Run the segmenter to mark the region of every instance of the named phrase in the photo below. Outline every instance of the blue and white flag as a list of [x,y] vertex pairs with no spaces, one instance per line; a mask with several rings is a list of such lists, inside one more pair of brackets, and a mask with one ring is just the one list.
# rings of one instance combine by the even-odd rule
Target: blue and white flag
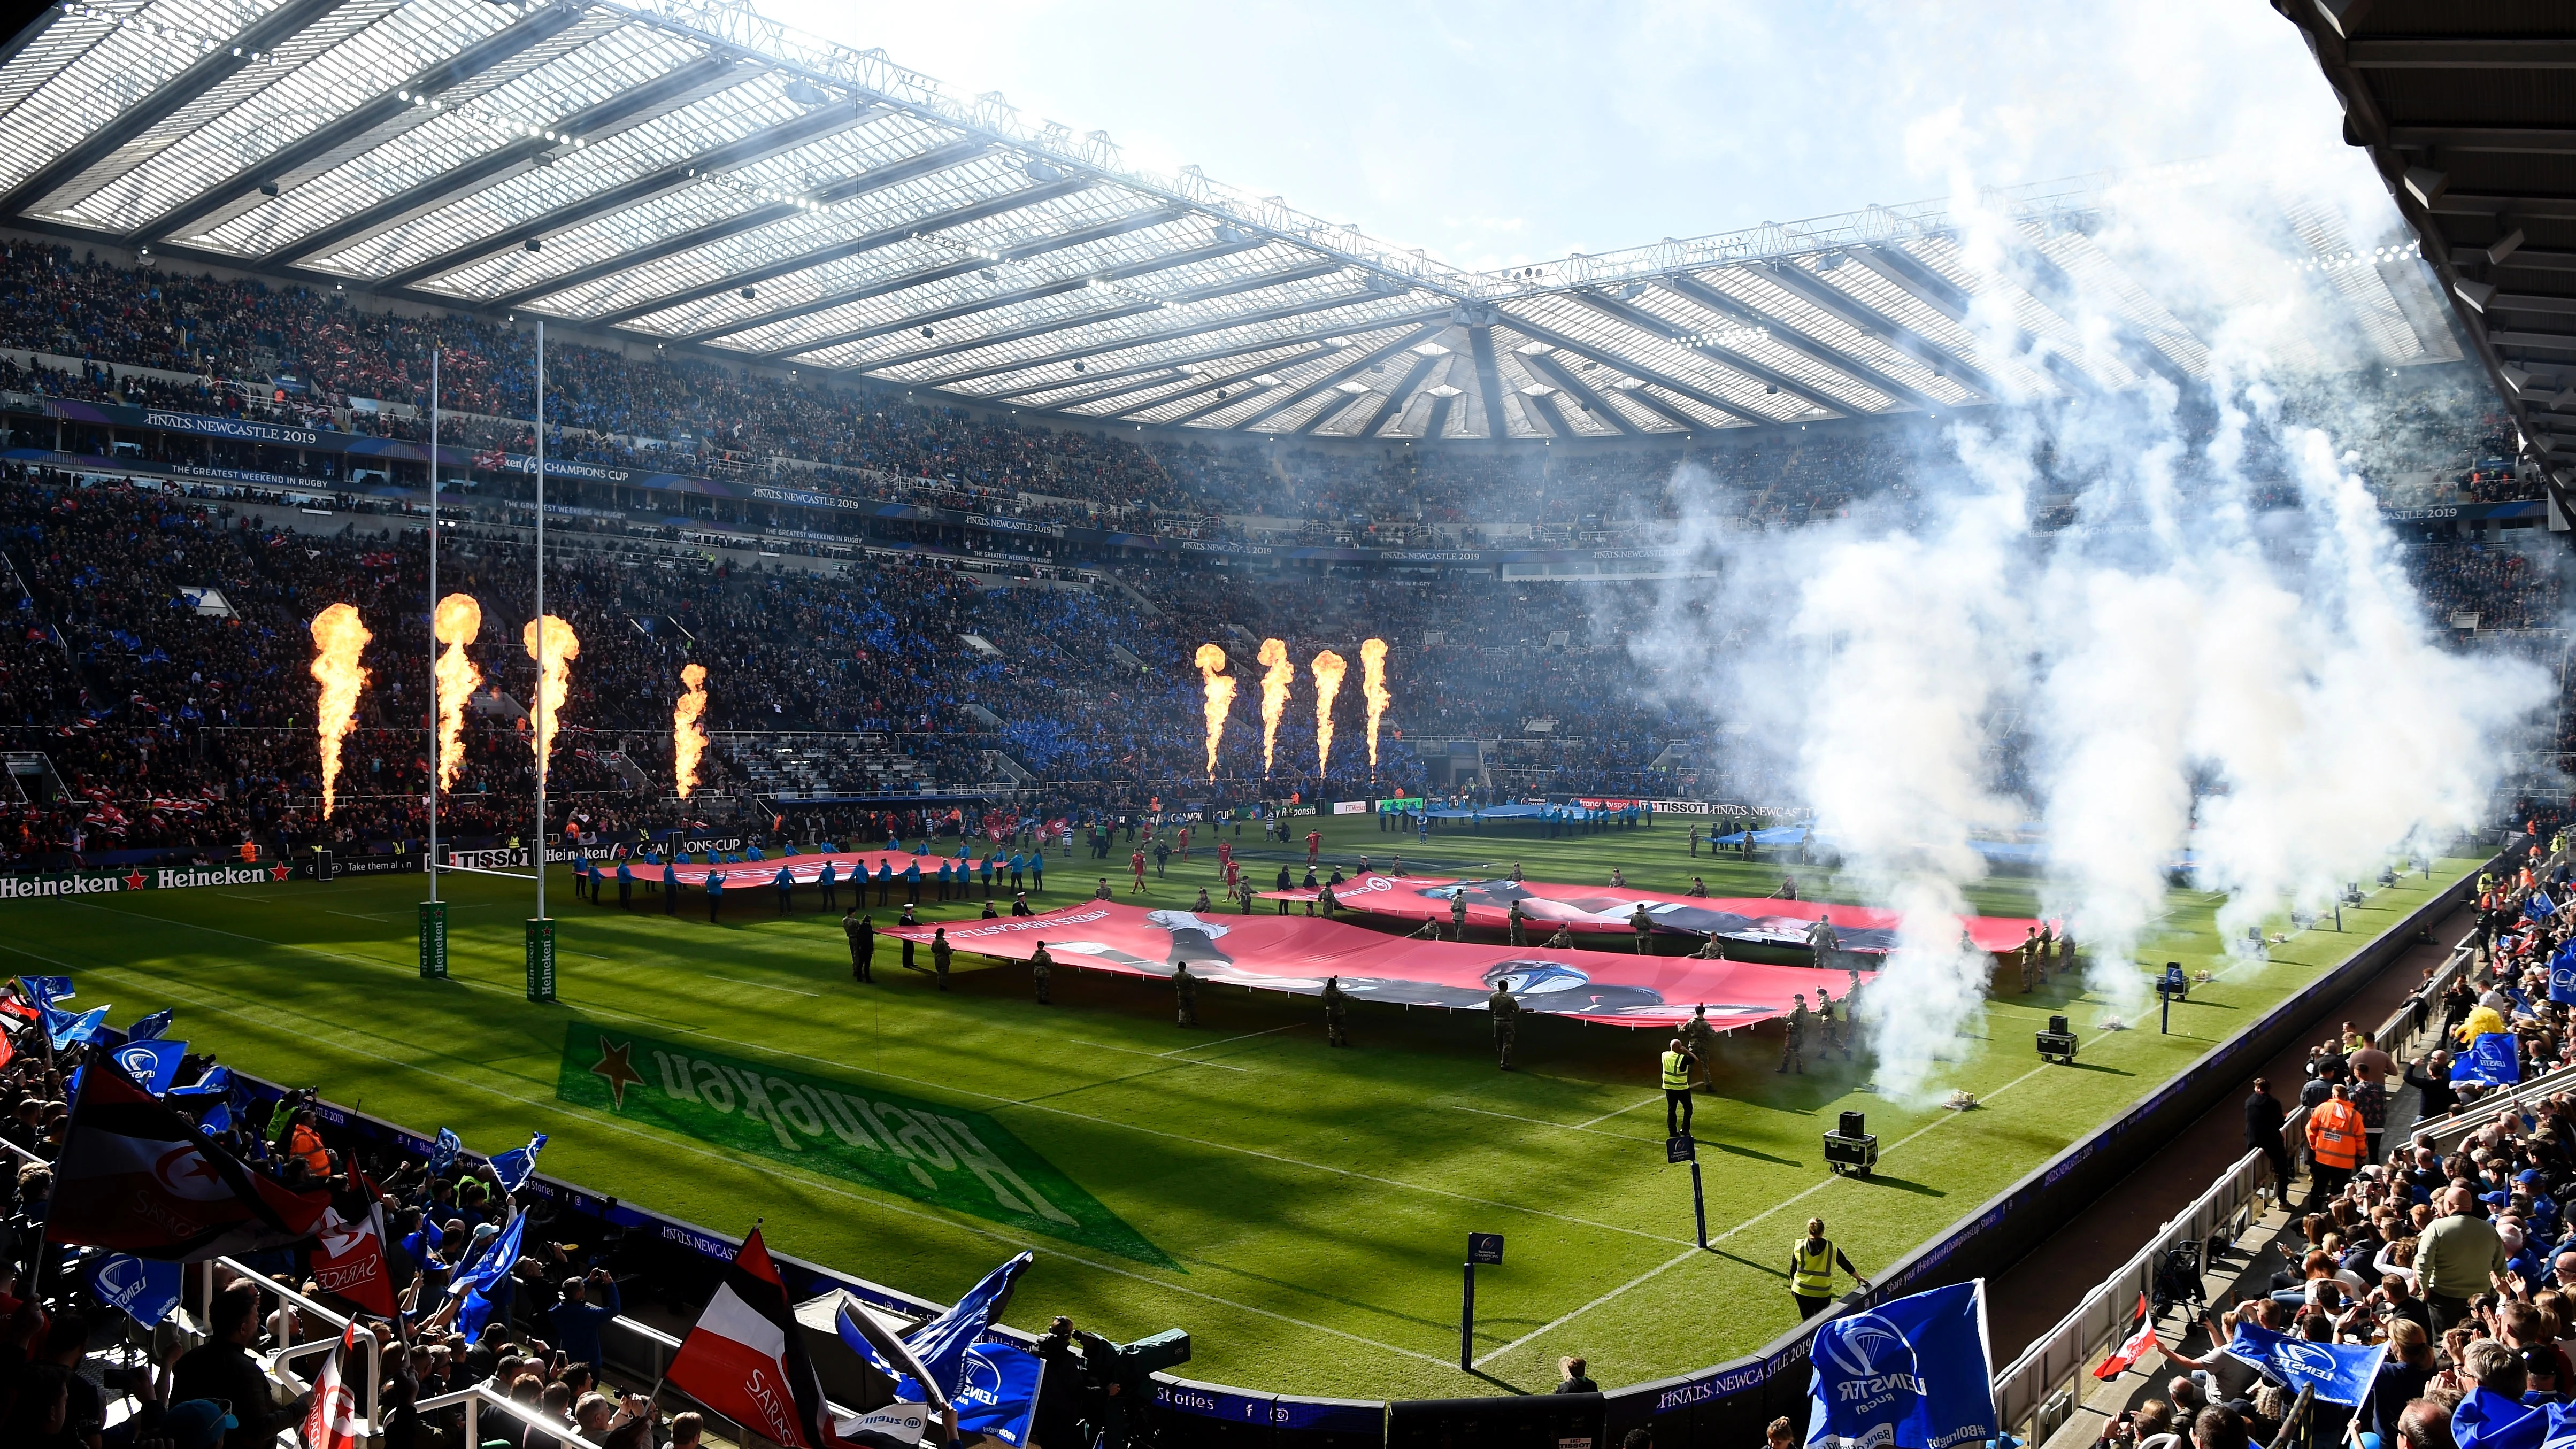
[[232,1075],[229,1066],[218,1065],[206,1070],[197,1081],[187,1086],[169,1088],[164,1095],[186,1097],[215,1097],[228,1095],[232,1088]]
[[2470,1082],[2491,1086],[2519,1083],[2521,1079],[2516,1038],[2510,1033],[2481,1033],[2453,1062],[2449,1079],[2455,1083]]
[[2548,994],[2551,1001],[2565,1004],[2576,1004],[2576,942],[2560,950],[2551,962]]
[[139,1042],[160,1039],[173,1022],[173,1011],[167,1007],[139,1020],[125,1031],[129,1042]]
[[1045,1363],[1035,1354],[1002,1342],[972,1344],[964,1353],[962,1384],[952,1399],[962,1434],[984,1434],[1014,1447],[1028,1444]]
[[49,1006],[53,1001],[76,996],[72,978],[66,976],[35,975],[22,975],[19,979],[27,989],[31,1001],[38,1006]]
[[42,1008],[45,1027],[53,1049],[59,1052],[71,1046],[85,1043],[94,1037],[104,1026],[110,1007],[102,1005],[76,1017],[48,1006]]
[[2544,893],[2536,892],[2527,900],[2523,914],[2530,919],[2544,919],[2555,916],[2558,909],[2550,898]]
[[182,1295],[182,1266],[176,1262],[149,1261],[125,1254],[114,1253],[101,1256],[90,1265],[89,1280],[95,1296],[102,1302],[121,1311],[145,1328],[156,1327],[178,1306]]
[[[957,1399],[968,1372],[967,1355],[986,1332],[993,1318],[1006,1309],[1018,1277],[1033,1261],[1033,1252],[1023,1252],[988,1274],[953,1306],[923,1326],[903,1335],[903,1341],[935,1381],[943,1398]],[[877,1368],[896,1380],[895,1397],[903,1401],[927,1401],[920,1385],[888,1364],[863,1338],[851,1343]]]
[[461,1139],[452,1129],[440,1128],[429,1154],[429,1169],[432,1175],[444,1175],[453,1165],[462,1148]]
[[2576,1407],[2562,1404],[2526,1405],[2481,1387],[2473,1391],[2455,1410],[2451,1422],[2457,1449],[2542,1449],[2546,1446],[2564,1446],[2576,1437]]
[[536,1155],[546,1145],[547,1134],[537,1133],[526,1147],[497,1154],[489,1159],[489,1165],[503,1187],[513,1192],[521,1188],[532,1174]]
[[166,1092],[174,1079],[187,1050],[187,1043],[153,1039],[130,1042],[114,1050],[113,1056],[119,1066],[146,1092],[157,1097]]
[[2284,1384],[2292,1392],[2311,1389],[2317,1400],[2358,1408],[2376,1380],[2387,1346],[2363,1346],[2312,1342],[2276,1332],[2249,1321],[2241,1321],[2222,1351]]
[[1993,1439],[1999,1432],[1995,1414],[1982,1279],[1895,1300],[1821,1326],[1811,1343],[1811,1412],[1805,1443],[1835,1449],[1935,1449]]
[[451,1294],[461,1293],[464,1299],[456,1318],[457,1329],[470,1341],[477,1340],[496,1307],[494,1288],[507,1281],[520,1256],[528,1213],[515,1214],[481,1256],[455,1275],[450,1285]]

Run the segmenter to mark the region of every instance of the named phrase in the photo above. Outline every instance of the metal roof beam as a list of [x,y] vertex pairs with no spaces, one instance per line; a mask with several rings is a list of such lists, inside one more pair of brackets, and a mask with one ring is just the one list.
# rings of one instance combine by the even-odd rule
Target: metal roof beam
[[[1786,373],[1773,369],[1721,344],[1701,342],[1681,345],[1777,390],[1798,396],[1836,416],[1867,416],[1867,410],[1837,398]],[[1565,292],[1565,297],[1650,334],[1666,334],[1672,324],[1586,287]]]
[[1559,389],[1575,396],[1590,414],[1610,424],[1619,432],[1628,436],[1641,436],[1644,432],[1618,410],[1608,399],[1577,376],[1573,369],[1567,368],[1552,355],[1530,355],[1523,358],[1524,366],[1533,366],[1557,385]]
[[1291,391],[1285,396],[1250,414],[1234,426],[1243,431],[1259,431],[1258,424],[1365,371],[1397,353],[1434,337],[1448,325],[1448,309],[1443,307],[1437,321],[1427,321],[1406,334],[1372,349],[1340,367]]
[[[2029,245],[2012,245],[2009,254],[2023,265],[2026,274],[2019,281],[2032,297],[2074,327],[2083,309],[2072,304],[2082,294],[2074,281],[2054,260]],[[2194,384],[2188,373],[2145,338],[2127,318],[2103,313],[2113,339],[2133,372],[2154,371],[2187,390]]]
[[2356,69],[2533,70],[2576,70],[2576,39],[2524,37],[2490,38],[2444,38],[2351,39],[2345,42],[2345,63]]
[[[1140,298],[1130,305],[1068,318],[1053,319],[1005,332],[862,364],[864,370],[906,365],[964,353],[1155,310],[1177,303],[1195,302],[1277,285],[1317,271],[1336,272],[1343,270],[1338,262],[1319,262],[1305,273],[1267,275],[1189,290],[1168,299]],[[1072,281],[1052,289],[1059,292],[1079,289],[1084,284]],[[937,379],[922,385],[947,386],[949,379]],[[810,345],[796,350],[798,355],[821,349]],[[1217,326],[1243,325],[1240,317]]]
[[[1969,296],[1923,266],[1912,257],[1894,248],[1865,247],[1849,249],[1845,256],[1865,266],[1885,280],[1965,327],[1968,323]],[[2101,384],[2051,347],[2039,351],[2037,366],[2075,391],[2087,393],[2103,392]],[[2015,328],[2013,339],[2016,350],[2028,354],[2035,349],[2039,339],[2026,329]]]
[[[1073,277],[1016,289],[842,332],[786,347],[769,350],[772,357],[809,352],[904,331],[1014,305],[1083,290],[1096,280],[1117,281],[1253,249],[1265,243],[1249,239],[1235,243],[1223,243],[1141,260],[1087,276]],[[730,332],[768,323],[765,317],[761,322],[723,329]]]
[[[1247,326],[1345,308],[1374,299],[1379,294],[1364,292],[1340,297],[1296,303],[1124,339],[1070,348],[1047,355],[992,365],[928,380],[927,385],[946,387],[958,383],[1059,363],[1091,358]],[[1434,315],[1426,310],[1413,313],[1365,320],[1322,331],[1377,330]],[[1320,332],[1268,339],[1262,346],[1283,347],[1310,340]]]
[[1792,263],[1755,264],[1751,270],[1853,326],[1880,338],[1893,348],[1944,375],[1952,377],[1989,399],[1999,396],[1999,388],[1977,366]]
[[[1184,212],[1158,208],[1044,239],[1002,252],[998,261],[976,256],[823,296],[790,306],[771,310],[750,319],[728,322],[686,333],[681,340],[699,342],[880,297],[976,271],[1102,240],[1178,219]],[[657,303],[655,310],[684,302]],[[721,288],[704,295],[717,295]],[[686,301],[703,300],[694,296]]]
[[[1354,436],[1361,438],[1375,437],[1391,417],[1400,413],[1407,401],[1436,362],[1436,358],[1417,353],[1414,361],[1386,394],[1367,422]],[[1311,433],[1315,424],[1311,421],[1306,431]]]
[[409,287],[523,245],[527,241],[558,233],[684,187],[700,172],[724,170],[753,164],[867,123],[884,112],[865,104],[822,107],[724,146],[716,147],[468,243],[383,277],[378,285],[389,288]]
[[1659,277],[1661,285],[1712,313],[1767,330],[1775,340],[1894,399],[1912,402],[1928,410],[1940,407],[1939,400],[1906,383],[1893,379],[1861,359],[1806,334],[1790,321],[1771,312],[1722,294],[1698,279],[1682,272]]
[[579,7],[554,5],[532,11],[515,24],[413,74],[405,84],[364,101],[349,112],[200,190],[197,194],[128,233],[124,239],[130,245],[162,240],[197,224],[264,184],[277,183],[311,166],[380,127],[415,114],[415,108],[397,98],[398,90],[436,94],[469,80],[576,26],[586,14]]
[[[493,298],[490,305],[515,306],[543,296],[582,286],[802,214],[803,209],[788,202],[765,203],[577,268],[565,274]],[[813,198],[835,204],[957,165],[984,154],[982,143],[951,143],[816,190]],[[817,256],[852,255],[898,240],[916,227],[878,233]],[[758,278],[751,274],[736,274],[713,289],[719,292]],[[1068,181],[1036,189],[1055,193],[1080,188],[1081,183]],[[615,314],[583,319],[595,323],[613,322]]]
[[[1654,384],[1747,423],[1764,426],[1776,426],[1785,420],[1746,410],[1744,406],[1650,366],[1639,363],[1597,345],[1588,344],[1546,326],[1518,318],[1506,317],[1504,324],[1532,339],[1581,354],[1598,356],[1629,375]],[[1494,438],[1503,438],[1498,410]]]
[[[1049,409],[1068,410],[1169,386],[1176,375],[1192,377],[1192,385],[1155,398],[1142,407],[1160,407],[1176,400],[1212,390],[1232,390],[1235,385],[1279,368],[1310,360],[1319,349],[1311,349],[1297,357],[1254,364],[1221,374],[1191,374],[1177,364],[1160,370],[1161,376],[1124,380],[1122,385],[1046,404]],[[1122,409],[1119,416],[1131,416],[1135,409]],[[1221,402],[1241,401],[1239,397],[1228,397]]]
[[517,139],[264,254],[258,264],[277,268],[318,255],[326,255],[443,206],[457,196],[489,186],[521,172],[546,165],[572,152],[572,137],[635,123],[691,102],[709,90],[727,84],[734,67],[730,57],[714,56],[693,61],[637,87],[623,90],[561,120],[558,141],[536,138]]
[[[1245,397],[1231,392],[1236,384],[1256,378],[1277,368],[1293,366],[1312,360],[1332,350],[1319,344],[1313,349],[1284,361],[1275,361],[1236,371],[1223,377],[1201,379],[1198,385],[1152,400],[1146,407],[1160,407],[1182,398],[1211,391],[1227,392],[1227,396],[1217,397],[1164,421],[1156,426],[1175,427],[1242,402]],[[1121,417],[1134,418],[1137,409],[1123,410]],[[1160,385],[1149,383],[1143,387]]]
[[1502,395],[1491,324],[1470,326],[1469,341],[1486,422],[1488,440],[1505,440],[1508,435],[1504,419]]
[[2503,127],[2480,125],[2393,125],[2387,129],[2387,144],[2397,148],[2492,154],[2576,155],[2576,129],[2560,128]]
[[1086,383],[1118,380],[1166,371],[1185,363],[1200,363],[1229,360],[1236,357],[1294,347],[1320,345],[1317,339],[1310,337],[1266,340],[1192,352],[1150,363],[1142,363],[1095,373],[1085,370],[1074,378],[1055,378],[1018,385],[1000,391],[975,395],[986,401],[1013,399],[1073,387]]
[[340,7],[346,0],[289,0],[233,36],[230,42],[204,54],[0,196],[0,212],[15,214],[34,208],[217,86],[255,64],[251,56],[272,51]]

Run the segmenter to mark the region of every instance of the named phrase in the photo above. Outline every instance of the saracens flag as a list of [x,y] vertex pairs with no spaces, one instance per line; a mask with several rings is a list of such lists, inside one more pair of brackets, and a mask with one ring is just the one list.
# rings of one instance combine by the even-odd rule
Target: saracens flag
[[358,1325],[354,1320],[346,1326],[342,1339],[326,1358],[314,1385],[311,1404],[301,1428],[307,1449],[356,1449],[368,1429],[352,1388],[346,1380],[346,1364],[354,1354]]
[[789,1449],[836,1449],[842,1441],[833,1432],[819,1381],[807,1353],[782,1280],[755,1226],[668,1368],[667,1382],[690,1398]]
[[292,1245],[312,1236],[329,1204],[326,1193],[299,1194],[250,1169],[216,1145],[178,1112],[152,1099],[108,1056],[103,1053],[82,1072],[63,1151],[55,1167],[55,1191],[48,1219],[48,1237],[57,1244],[100,1247],[152,1260],[192,1262]]
[[2142,1290],[2137,1311],[2139,1327],[2115,1352],[2093,1371],[2094,1377],[2105,1380],[2115,1378],[2141,1360],[2149,1351],[2161,1349],[2155,1322],[2149,1311],[2146,1296]]
[[388,1319],[396,1314],[396,1304],[384,1258],[381,1203],[373,1203],[354,1221],[343,1220],[335,1210],[325,1214],[312,1254],[309,1275],[323,1291],[346,1298],[371,1314]]

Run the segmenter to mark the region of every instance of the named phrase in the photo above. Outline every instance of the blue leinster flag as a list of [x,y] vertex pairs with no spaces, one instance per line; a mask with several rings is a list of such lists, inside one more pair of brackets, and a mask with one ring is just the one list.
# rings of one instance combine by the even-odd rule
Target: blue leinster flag
[[1826,1449],[1945,1449],[1991,1439],[1997,1434],[1983,1296],[1983,1279],[1902,1298],[1823,1325],[1812,1342],[1811,1413],[1805,1442]]
[[2222,1351],[2286,1385],[2291,1392],[2312,1388],[2316,1399],[2357,1408],[2375,1381],[2386,1347],[2309,1342],[2272,1331],[2254,1323],[2241,1321]]
[[2453,1060],[2450,1076],[2452,1082],[2470,1082],[2491,1086],[2519,1083],[2521,1079],[2516,1038],[2512,1033],[2497,1032],[2479,1034],[2467,1050]]

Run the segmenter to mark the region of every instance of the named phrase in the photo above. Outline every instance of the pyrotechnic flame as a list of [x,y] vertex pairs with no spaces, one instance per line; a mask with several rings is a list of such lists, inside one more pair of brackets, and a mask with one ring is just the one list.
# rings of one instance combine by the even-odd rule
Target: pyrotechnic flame
[[707,696],[703,686],[708,672],[702,664],[690,663],[681,670],[681,680],[687,691],[676,703],[673,714],[675,779],[676,793],[681,800],[687,800],[699,783],[698,766],[706,744],[706,737],[699,723],[706,707]]
[[1257,658],[1268,669],[1262,680],[1262,700],[1261,711],[1264,729],[1264,776],[1271,772],[1275,751],[1276,734],[1285,710],[1295,673],[1284,640],[1272,638],[1262,641]]
[[1333,706],[1347,670],[1347,662],[1334,651],[1326,650],[1318,653],[1311,662],[1317,693],[1317,737],[1320,778],[1329,778],[1329,758],[1334,735]]
[[1391,694],[1385,686],[1385,663],[1389,647],[1383,639],[1369,638],[1361,643],[1360,654],[1363,670],[1363,693],[1367,708],[1369,757],[1371,774],[1374,779],[1378,769],[1380,722],[1391,701]]
[[1196,662],[1203,675],[1206,749],[1209,778],[1214,781],[1219,746],[1237,689],[1237,680],[1220,672],[1227,666],[1228,660],[1224,650],[1214,643],[1200,645],[1196,653]]
[[[570,662],[578,656],[579,644],[571,626],[558,616],[547,615],[540,621],[531,621],[523,628],[523,645],[530,657],[541,662],[541,675],[536,688],[535,727],[532,739],[537,768],[541,777],[546,773],[557,726],[557,714],[567,695]],[[542,654],[540,650],[539,624],[544,628]]]
[[340,771],[343,740],[353,726],[357,700],[370,675],[358,662],[371,637],[353,604],[339,603],[327,607],[311,623],[316,652],[309,671],[320,687],[316,725],[320,748],[325,820],[331,818],[336,806],[336,780]]
[[447,646],[436,662],[434,677],[437,717],[437,787],[452,790],[465,762],[462,739],[465,711],[473,693],[483,682],[481,673],[465,652],[465,646],[479,636],[481,613],[477,599],[459,592],[442,598],[434,609],[433,626],[436,641]]

